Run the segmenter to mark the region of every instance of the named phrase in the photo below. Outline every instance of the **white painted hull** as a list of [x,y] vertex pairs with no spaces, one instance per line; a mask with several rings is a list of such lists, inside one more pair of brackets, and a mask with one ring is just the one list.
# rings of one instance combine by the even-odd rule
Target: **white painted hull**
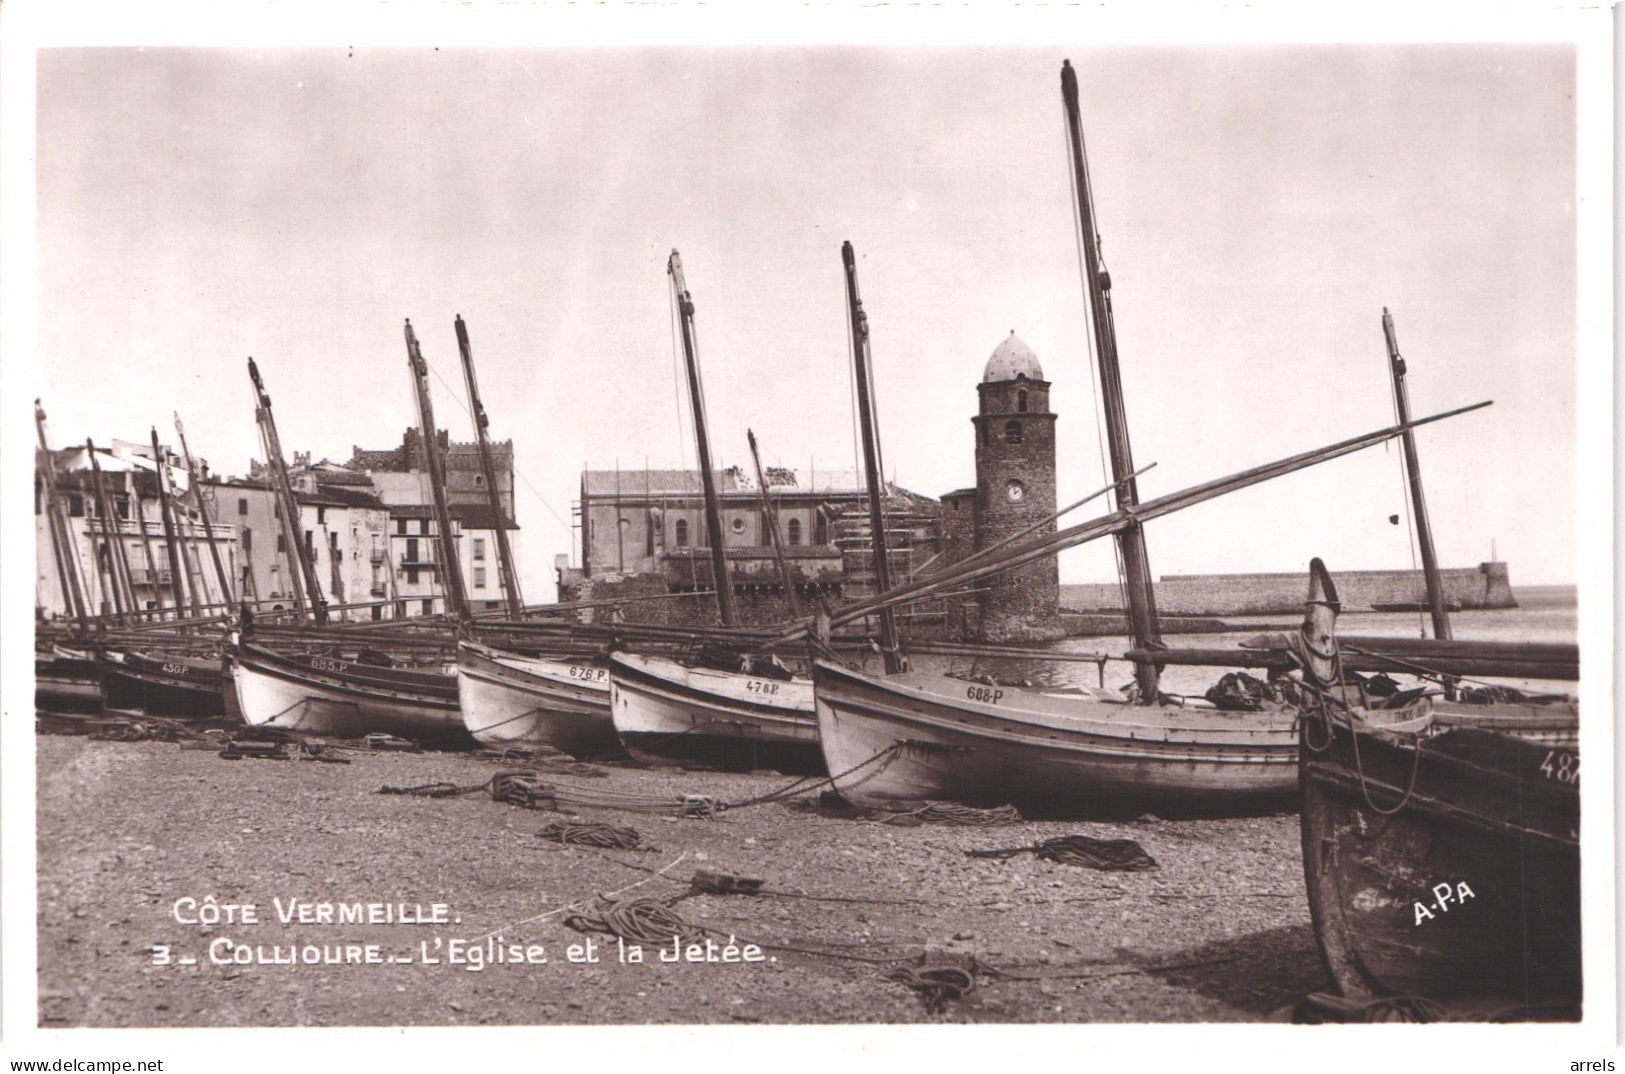
[[821,771],[822,760],[813,712],[812,683],[805,679],[780,680],[702,668],[690,668],[665,658],[618,653],[611,656],[610,694],[613,725],[627,751],[650,764],[717,767],[732,770],[768,767],[793,772]]
[[587,663],[526,657],[466,642],[459,646],[458,689],[464,725],[477,741],[489,747],[543,746],[571,753],[599,755],[621,750],[611,718],[608,669]]
[[1013,687],[988,687],[925,672],[886,677],[866,675],[820,662],[815,669],[817,719],[826,762],[840,793],[856,801],[892,804],[945,799],[977,805],[1013,803],[1034,814],[1073,815],[1132,807],[1180,811],[1243,808],[1282,801],[1297,789],[1297,744],[1294,713],[1226,713],[1215,710],[1133,705],[1100,697]]
[[[457,702],[449,696],[431,696],[408,690],[345,681],[341,676],[320,674],[255,651],[239,651],[233,659],[233,683],[244,722],[251,726],[277,727],[305,734],[350,737],[372,733],[384,733],[410,738],[424,744],[457,746],[470,744]],[[455,688],[447,676],[447,695]]]

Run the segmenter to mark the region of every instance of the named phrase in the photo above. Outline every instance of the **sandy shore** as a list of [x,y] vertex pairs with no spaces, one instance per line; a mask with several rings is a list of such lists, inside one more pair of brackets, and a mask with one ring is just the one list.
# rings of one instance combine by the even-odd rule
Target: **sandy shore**
[[[807,815],[775,803],[734,810],[709,820],[590,808],[573,817],[496,802],[483,792],[444,800],[378,794],[380,786],[486,782],[501,767],[468,754],[352,752],[350,765],[243,759],[156,742],[126,743],[37,735],[39,1025],[96,1027],[999,1022],[1259,1021],[1325,984],[1304,895],[1296,816],[1112,823],[1042,822],[995,828],[887,825]],[[678,901],[672,912],[720,938],[762,944],[762,961],[668,962],[650,945],[642,963],[620,962],[613,936],[593,937],[595,962],[571,962],[570,948],[588,939],[563,923],[569,903],[593,911],[598,893],[671,898],[702,868],[764,879],[769,889],[876,902],[707,894]],[[778,774],[732,775],[606,766],[607,778],[546,775],[555,785],[660,797],[690,792],[738,802],[788,783]],[[1105,872],[1019,856],[1004,860],[966,858],[966,849],[1021,846],[1072,833],[1137,840],[1160,866],[1145,872]],[[973,955],[985,966],[970,994],[931,1014],[919,995],[885,973],[926,950]],[[554,821],[596,821],[634,828],[658,850],[609,851],[559,846],[536,833]],[[192,905],[212,896],[216,907],[253,905],[255,920],[202,924]],[[293,901],[335,904],[333,921],[301,920]],[[521,959],[473,968],[471,947],[489,951],[496,945]],[[391,923],[338,923],[342,904]],[[825,957],[778,948],[795,947],[856,957]]]

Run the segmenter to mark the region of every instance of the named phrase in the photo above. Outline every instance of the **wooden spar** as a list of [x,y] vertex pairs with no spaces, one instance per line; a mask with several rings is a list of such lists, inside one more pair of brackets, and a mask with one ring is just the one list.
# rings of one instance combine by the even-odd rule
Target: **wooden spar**
[[322,624],[327,622],[326,600],[317,582],[311,560],[299,529],[300,517],[298,506],[289,480],[269,398],[254,360],[249,357],[248,370],[256,391],[256,416],[266,450],[273,488],[279,506],[289,561],[292,568],[289,573],[297,612],[300,618]]
[[[1457,648],[1448,652],[1412,652],[1404,643],[1410,639],[1366,637],[1343,637],[1338,642],[1343,667],[1349,671],[1407,673],[1425,672],[1445,676],[1463,675],[1570,681],[1578,680],[1578,650],[1571,645],[1568,655],[1524,651],[1517,643],[1486,643],[1452,642]],[[1288,669],[1299,665],[1285,649],[1179,648],[1151,650],[1128,650],[1123,658],[1138,661],[1155,660],[1163,664],[1221,667]]]
[[46,416],[37,398],[35,404],[36,427],[41,456],[41,471],[48,528],[57,565],[59,586],[67,609],[76,618],[81,635],[88,630],[86,609],[87,597],[81,585],[77,544],[62,508],[61,500],[57,490],[53,455],[49,447],[45,426]]
[[115,527],[117,522],[92,441],[87,438],[86,446],[92,472],[92,485],[97,506],[98,521],[107,555],[108,573],[111,577],[111,591],[119,621],[127,625],[132,621],[128,616],[133,614],[135,602],[126,560],[121,558],[122,542]]
[[[876,593],[884,593],[892,589],[882,499],[884,488],[873,393],[872,367],[869,350],[869,327],[859,292],[853,247],[849,241],[843,241],[842,253],[848,300],[858,401],[858,414],[864,453]],[[900,653],[893,609],[888,605],[879,609],[880,641],[886,674],[892,675],[907,669]]]
[[[158,562],[152,546],[151,536],[148,530],[141,501],[140,491],[137,487],[132,489],[132,505],[135,518],[140,531],[144,558],[152,585],[157,619],[162,620],[166,606],[161,585],[157,582]],[[177,608],[177,618],[181,614]]]
[[459,346],[476,433],[480,465],[496,527],[496,546],[499,575],[508,607],[508,614],[517,619],[523,616],[524,608],[517,579],[517,570],[507,533],[507,516],[503,508],[490,451],[487,430],[489,423],[478,389],[469,339],[464,320],[457,314],[454,325]]
[[186,442],[183,425],[177,411],[174,415],[175,426],[189,476],[189,482],[198,504],[207,543],[219,585],[222,603],[229,608],[233,601],[231,581],[219,552],[212,529],[213,519],[197,468]]
[[[1103,269],[1083,138],[1076,75],[1069,62],[1064,60],[1061,78],[1067,118],[1084,261],[1101,382],[1103,408],[1113,477],[1120,483],[1114,496],[1119,510],[1132,514],[1139,503],[1120,377],[1108,273]],[[1160,646],[1161,640],[1144,537],[1139,524],[1130,524],[1116,534],[1123,563],[1129,619],[1135,647],[1144,649]],[[1157,699],[1158,672],[1154,663],[1141,662],[1135,671],[1141,698],[1148,703]]]
[[[1126,526],[1141,523],[1262,482],[1384,442],[1412,428],[1492,405],[1484,402],[1436,414],[1404,425],[1378,430],[1159,497],[1140,504],[1131,515],[1121,510],[1023,543],[993,562],[901,585],[885,593],[844,608],[830,620],[836,626],[870,615],[882,606],[909,601],[992,576],[1113,533]],[[772,644],[783,644],[805,638],[809,628],[803,625],[774,639]]]
[[[986,562],[992,562],[997,554],[1058,521],[1061,517],[1121,486],[1121,481],[1096,490],[1039,521],[987,547],[951,564],[927,578],[940,578],[969,566]],[[1135,476],[1145,473],[1157,464],[1152,463],[1135,472]]]
[[428,468],[437,526],[441,561],[440,577],[448,614],[460,624],[466,624],[470,616],[461,573],[461,565],[456,552],[446,498],[444,466],[434,419],[428,384],[428,368],[409,320],[405,324],[405,338],[417,396],[422,436]]
[[780,575],[789,603],[792,618],[801,618],[802,612],[793,577],[783,551],[778,525],[777,513],[772,503],[760,462],[756,439],[752,430],[747,429],[747,437],[754,465],[759,490],[763,505],[764,517]]
[[[1415,522],[1416,532],[1424,573],[1427,598],[1436,639],[1450,640],[1453,636],[1446,608],[1424,495],[1415,440],[1412,432],[1408,430],[1400,436]],[[1383,311],[1382,324],[1386,340],[1398,422],[1403,424],[1409,421],[1410,409],[1405,381],[1406,365],[1399,352],[1393,319],[1385,306]]]
[[[157,469],[157,484],[161,515],[169,560],[171,565],[177,613],[181,615],[188,601],[185,566],[182,561],[183,551],[180,545],[172,510],[167,480],[167,472],[155,428],[151,428],[151,442]],[[195,596],[191,600],[193,617],[202,615]]]
[[694,323],[694,304],[685,283],[678,251],[674,249],[668,261],[668,271],[677,295],[697,448],[706,512],[707,529],[719,617],[724,628],[734,624],[731,578],[727,570],[718,502],[711,462],[703,393],[698,365]]

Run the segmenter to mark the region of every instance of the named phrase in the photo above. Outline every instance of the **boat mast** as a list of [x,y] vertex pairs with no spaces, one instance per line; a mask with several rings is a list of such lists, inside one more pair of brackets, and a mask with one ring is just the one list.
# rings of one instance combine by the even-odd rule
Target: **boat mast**
[[316,581],[314,570],[300,532],[298,506],[290,483],[271,408],[271,401],[264,387],[257,367],[250,356],[248,360],[248,369],[256,391],[256,417],[266,450],[274,495],[279,506],[290,565],[290,578],[296,610],[300,617],[323,625],[327,622],[326,602]]
[[87,438],[86,447],[91,466],[93,487],[104,545],[107,551],[108,571],[112,578],[111,588],[116,609],[121,621],[128,623],[127,615],[133,613],[135,601],[127,570],[127,562],[120,556],[123,549],[119,533],[115,528],[117,522],[92,441]]
[[[180,543],[167,478],[167,469],[154,427],[151,431],[151,443],[157,467],[160,510],[172,572],[177,612],[181,613],[188,602],[189,581],[184,561],[184,550]],[[195,593],[190,593],[190,602],[193,616],[201,615]]]
[[[1078,216],[1102,390],[1102,399],[1117,508],[1130,513],[1139,504],[1120,378],[1109,279],[1102,265],[1084,145],[1075,72],[1068,61],[1064,61],[1061,76],[1078,205]],[[1123,562],[1130,626],[1135,648],[1143,650],[1162,646],[1143,532],[1136,520],[1115,535]],[[1158,693],[1159,668],[1153,663],[1141,662],[1135,666],[1141,699],[1154,702]]]
[[222,603],[228,613],[232,602],[232,589],[231,582],[215,541],[212,516],[198,471],[186,441],[182,423],[177,411],[174,415],[175,427],[190,478],[190,483],[198,505],[205,533],[205,540],[208,546],[219,585]]
[[798,620],[802,613],[793,578],[781,544],[777,515],[772,503],[760,463],[757,443],[752,430],[747,429],[747,437],[751,452],[769,535],[783,585],[788,598],[791,617]]
[[713,580],[721,626],[730,627],[734,622],[731,582],[727,570],[719,508],[711,462],[703,393],[697,361],[697,347],[693,322],[694,304],[685,283],[678,251],[673,249],[668,262],[668,272],[677,295],[691,401],[712,563]]
[[[879,444],[873,402],[873,388],[869,347],[869,327],[859,294],[853,246],[846,240],[841,247],[848,299],[858,401],[858,411],[865,463],[876,593],[885,593],[891,589],[891,584],[882,497],[883,491]],[[879,611],[880,641],[886,674],[892,675],[907,669],[899,650],[894,611],[888,604]]]
[[420,426],[431,486],[442,565],[442,590],[449,614],[461,625],[469,621],[469,610],[461,574],[461,565],[455,550],[445,489],[445,477],[429,392],[427,364],[422,355],[409,319],[405,323],[405,338],[416,390],[420,417]]
[[499,575],[508,606],[508,614],[515,619],[522,618],[524,608],[517,581],[517,571],[507,534],[506,519],[490,453],[487,431],[489,421],[478,390],[469,339],[464,320],[457,314],[455,325],[476,432],[480,465],[495,523]]
[[[139,528],[144,556],[158,619],[163,620],[166,607],[161,586],[158,579],[158,562],[152,546],[151,536],[148,530],[141,502],[140,490],[132,472],[132,501],[133,513]],[[177,605],[177,619],[182,614]]]
[[[1426,588],[1426,593],[1436,640],[1450,640],[1453,636],[1447,612],[1425,501],[1413,430],[1407,429],[1400,437]],[[1388,310],[1384,307],[1382,321],[1386,341],[1398,421],[1401,425],[1409,423],[1410,408],[1405,380],[1406,366],[1398,348],[1394,322]]]
[[64,603],[77,620],[81,635],[88,631],[86,610],[87,598],[81,587],[77,548],[71,528],[63,511],[56,485],[53,456],[49,447],[45,427],[46,415],[37,398],[35,404],[36,426],[41,455],[41,470],[48,528],[57,565],[59,586],[64,596]]

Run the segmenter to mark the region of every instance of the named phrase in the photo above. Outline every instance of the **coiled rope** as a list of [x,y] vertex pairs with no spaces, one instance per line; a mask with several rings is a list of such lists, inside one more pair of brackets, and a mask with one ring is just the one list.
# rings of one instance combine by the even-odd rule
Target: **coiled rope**
[[707,930],[682,919],[666,904],[650,898],[639,898],[628,901],[607,903],[599,914],[577,913],[565,917],[564,924],[577,931],[606,933],[634,942],[652,944],[667,944],[675,940],[686,944],[705,938]]
[[562,844],[603,848],[654,851],[660,848],[642,845],[642,836],[634,828],[613,826],[605,823],[587,823],[565,824],[553,822],[536,833],[542,838],[558,842]]
[[976,960],[972,958],[934,957],[927,953],[913,963],[898,965],[886,974],[886,979],[901,983],[919,994],[928,1013],[941,1013],[949,1001],[962,999],[976,988]]

